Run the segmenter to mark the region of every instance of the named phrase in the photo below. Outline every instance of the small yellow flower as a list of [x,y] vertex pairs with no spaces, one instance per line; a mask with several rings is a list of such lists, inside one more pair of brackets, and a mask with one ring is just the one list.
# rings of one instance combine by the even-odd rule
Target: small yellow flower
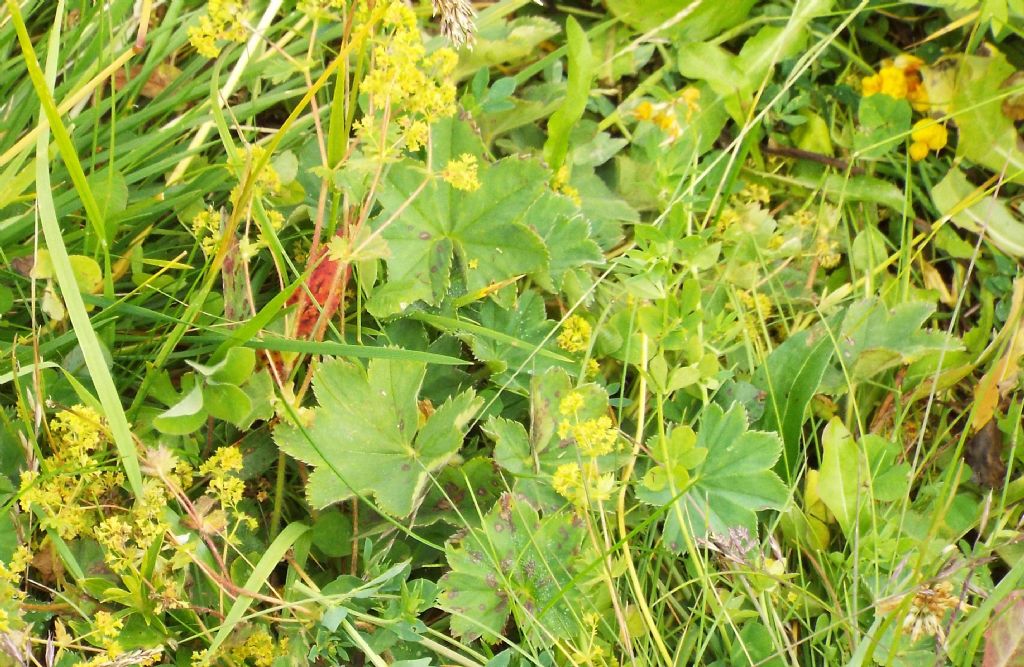
[[559,407],[559,411],[562,416],[571,416],[576,414],[584,405],[584,399],[582,394],[576,391],[572,391],[560,401]]
[[925,159],[929,153],[928,144],[921,142],[913,142],[910,146],[908,152],[913,161],[920,161]]
[[691,120],[693,115],[701,110],[700,103],[701,94],[699,89],[691,86],[684,89],[680,94],[680,96],[686,106],[686,116],[687,122]]
[[938,151],[947,145],[948,137],[948,132],[945,126],[929,118],[925,118],[915,122],[911,132],[911,138],[912,142],[909,151],[911,158],[917,162],[927,157],[929,151]]
[[866,97],[878,94],[881,90],[882,81],[880,76],[877,74],[873,74],[862,78],[861,83],[861,89],[862,95]]
[[915,110],[924,111],[928,106],[928,96],[927,91],[923,85],[919,69],[924,63],[922,59],[909,55],[900,55],[894,59],[883,61],[878,73],[862,78],[861,83],[862,94],[866,97],[877,94],[884,94],[897,99],[908,99]]
[[613,426],[610,418],[606,414],[596,419],[583,421],[572,425],[569,430],[582,455],[588,457],[594,457],[606,455],[614,451],[617,440],[618,432]]
[[465,191],[474,191],[480,188],[478,177],[478,167],[476,157],[469,154],[463,154],[457,159],[449,161],[440,174],[442,179],[449,183],[454,188]]
[[562,330],[557,339],[557,343],[560,348],[570,353],[584,352],[588,348],[592,332],[591,324],[583,318],[577,315],[572,315],[566,319],[562,326]]
[[417,151],[427,144],[429,136],[429,126],[425,121],[419,120],[409,121],[407,116],[400,119],[400,124],[404,125],[403,136],[407,149],[411,151]]
[[676,123],[674,115],[667,110],[656,112],[652,119],[655,125],[656,125],[661,129],[665,131],[670,131]]
[[634,110],[633,114],[636,119],[640,121],[649,121],[653,116],[655,110],[653,104],[650,102],[645,100],[638,105]]
[[98,635],[101,642],[106,643],[117,638],[124,624],[122,619],[115,617],[107,611],[98,611],[93,617],[93,626]]
[[841,256],[838,250],[838,243],[832,240],[826,235],[819,235],[815,241],[814,254],[820,267],[829,270],[836,267],[841,260]]
[[562,464],[557,468],[552,478],[552,488],[560,495],[568,499],[575,499],[576,491],[581,485],[581,472],[579,466],[574,463]]
[[476,269],[479,267],[479,260],[475,258],[474,259],[470,259],[467,263],[467,267],[471,270]]

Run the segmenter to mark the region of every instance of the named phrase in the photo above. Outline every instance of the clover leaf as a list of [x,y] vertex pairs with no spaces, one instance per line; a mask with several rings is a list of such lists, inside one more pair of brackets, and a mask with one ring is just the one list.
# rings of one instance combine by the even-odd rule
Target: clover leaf
[[446,555],[451,570],[440,581],[439,607],[451,613],[451,628],[454,634],[467,640],[483,637],[487,642],[496,643],[511,613],[532,642],[547,645],[558,639],[574,636],[579,629],[581,616],[593,603],[588,593],[594,586],[582,578],[585,529],[581,521],[569,513],[560,512],[541,517],[533,507],[520,497],[506,493],[485,517],[480,528],[472,531],[457,545],[447,544]]
[[307,491],[310,503],[318,508],[348,499],[357,494],[373,494],[380,510],[398,517],[409,516],[424,492],[431,476],[452,460],[462,445],[466,425],[483,403],[471,390],[450,398],[424,420],[417,401],[425,373],[425,365],[417,362],[374,359],[366,372],[359,364],[342,360],[326,361],[314,375],[314,388],[320,407],[314,410],[311,424],[301,426],[289,424],[278,427],[274,435],[278,446],[293,457],[316,467],[309,479]]
[[682,524],[686,524],[690,533],[698,536],[726,533],[730,528],[743,527],[754,533],[756,526],[756,511],[782,508],[788,496],[786,487],[771,469],[780,456],[782,445],[777,434],[748,430],[745,408],[736,403],[726,412],[716,404],[710,404],[704,411],[699,431],[693,439],[684,427],[675,427],[683,433],[675,437],[658,438],[652,449],[655,464],[636,488],[637,497],[647,503],[666,507],[664,540],[674,551],[682,548]]

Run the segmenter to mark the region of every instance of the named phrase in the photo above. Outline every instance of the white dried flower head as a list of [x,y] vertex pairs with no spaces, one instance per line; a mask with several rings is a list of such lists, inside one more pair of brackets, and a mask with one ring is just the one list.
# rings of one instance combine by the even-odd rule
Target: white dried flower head
[[433,15],[440,15],[441,33],[456,47],[467,46],[471,48],[475,39],[475,12],[469,0],[433,0]]

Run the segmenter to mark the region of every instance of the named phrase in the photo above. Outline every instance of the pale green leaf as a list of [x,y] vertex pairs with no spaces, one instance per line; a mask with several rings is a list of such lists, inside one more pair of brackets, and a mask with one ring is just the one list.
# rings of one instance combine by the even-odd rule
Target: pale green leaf
[[857,516],[859,492],[862,485],[867,482],[866,473],[852,435],[838,418],[833,418],[826,427],[822,436],[822,459],[817,488],[820,498],[835,517],[839,525],[846,535],[850,537]]
[[587,35],[574,17],[569,16],[566,23],[568,62],[568,78],[564,100],[549,119],[547,126],[548,136],[543,149],[546,161],[552,170],[556,171],[563,165],[569,146],[569,135],[574,126],[581,118],[585,110],[595,72],[595,65]]

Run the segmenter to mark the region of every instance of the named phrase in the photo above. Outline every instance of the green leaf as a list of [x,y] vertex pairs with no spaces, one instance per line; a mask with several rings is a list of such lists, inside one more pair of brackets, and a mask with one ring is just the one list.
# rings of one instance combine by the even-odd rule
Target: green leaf
[[[607,7],[615,16],[636,30],[646,32],[661,26],[671,27],[681,40],[697,42],[713,37],[728,28],[737,25],[745,19],[755,4],[754,0],[737,0],[733,2],[712,2],[708,0],[700,0],[696,3],[691,0],[606,0]],[[682,14],[678,23],[672,20]]]
[[638,498],[645,502],[666,508],[664,539],[670,548],[677,551],[683,548],[683,524],[691,535],[726,534],[730,528],[742,527],[754,534],[757,527],[756,511],[768,509],[781,510],[788,497],[787,488],[771,469],[781,453],[782,445],[777,434],[747,430],[746,413],[741,405],[735,404],[726,413],[715,403],[705,408],[694,449],[706,449],[706,458],[689,473],[690,481],[687,488],[678,488],[671,482],[677,478],[673,471],[679,457],[663,452],[654,452],[655,465],[666,467],[665,478],[669,483],[665,489],[655,492],[640,485],[635,487]]
[[949,351],[963,349],[959,341],[943,332],[922,330],[924,324],[935,310],[934,304],[923,302],[901,303],[890,309],[880,299],[872,298],[857,302],[850,306],[843,320],[837,339],[841,360],[854,383],[873,377],[880,373],[897,366],[910,363],[931,352],[944,350]]
[[559,33],[559,26],[554,21],[540,16],[523,16],[507,21],[500,21],[487,25],[481,25],[473,49],[463,49],[460,53],[459,65],[455,74],[455,79],[464,79],[483,68],[488,68],[507,62],[517,62],[535,55],[541,43]]
[[[309,526],[299,523],[292,523],[282,530],[266,550],[253,568],[252,572],[243,585],[242,590],[258,592],[269,579],[274,569],[297,540],[310,530]],[[238,595],[220,626],[209,648],[212,653],[224,642],[239,623],[254,599],[246,595]]]
[[582,523],[568,513],[556,513],[542,517],[525,501],[506,493],[484,518],[481,527],[473,530],[457,545],[446,546],[446,556],[451,570],[440,579],[439,607],[451,613],[452,633],[466,640],[482,637],[490,643],[496,643],[511,613],[532,644],[548,645],[554,640],[572,637],[579,631],[582,612],[594,609],[593,598],[587,593],[593,586],[582,579],[581,558],[586,533]]
[[[390,308],[370,302],[370,310],[379,316],[388,316],[419,299],[436,306],[447,293],[452,280],[452,271],[460,272],[470,293],[514,277],[545,269],[548,257],[543,241],[521,221],[546,182],[545,171],[535,162],[507,159],[493,165],[480,165],[480,187],[474,193],[458,191],[439,179],[433,179],[416,195],[426,176],[412,163],[398,164],[390,171],[380,195],[383,211],[376,221],[378,228],[394,217],[383,231],[392,255],[387,259]],[[459,263],[453,267],[453,254]]]
[[186,435],[195,431],[205,423],[207,414],[204,408],[204,396],[201,384],[197,382],[192,389],[167,410],[153,418],[153,426],[162,432],[171,435]]
[[423,502],[417,513],[417,524],[422,526],[441,521],[460,527],[478,520],[484,510],[491,507],[498,499],[505,485],[495,463],[488,458],[478,457],[467,461],[460,466],[446,466],[437,476],[435,483],[431,484]]
[[864,158],[877,158],[883,156],[898,146],[909,133],[911,125],[911,106],[905,99],[896,99],[884,94],[876,94],[861,99],[858,111],[858,130],[854,137],[854,147]]
[[312,544],[329,557],[338,558],[352,555],[352,546],[351,542],[353,530],[351,518],[337,510],[329,509],[319,514],[312,527],[311,534]]
[[957,157],[965,157],[997,173],[1004,175],[1007,180],[1024,183],[1024,143],[1012,119],[1003,112],[1003,102],[1015,87],[1019,95],[1021,88],[1019,80],[1007,88],[1002,87],[1015,70],[1003,54],[994,51],[991,56],[963,56],[957,68],[950,111],[958,129]]
[[550,262],[546,268],[534,274],[536,281],[545,289],[551,292],[560,291],[565,273],[577,268],[602,263],[603,257],[600,248],[591,237],[590,224],[568,197],[546,193],[530,210],[528,219],[530,226],[543,240],[550,254]]
[[937,209],[944,215],[948,215],[955,225],[974,234],[984,234],[986,238],[1002,251],[1013,257],[1019,258],[1024,257],[1024,224],[1012,211],[1008,206],[994,196],[987,196],[982,188],[975,188],[967,179],[960,170],[954,167],[931,189],[931,197]]
[[756,424],[758,428],[779,433],[785,445],[785,454],[782,461],[787,479],[793,479],[797,470],[801,445],[801,435],[808,405],[819,387],[833,355],[834,345],[823,326],[795,334],[774,350],[755,374],[752,383],[765,393],[765,410]]
[[107,242],[112,241],[118,225],[108,223],[113,215],[123,212],[126,209],[129,195],[127,183],[122,173],[116,169],[109,167],[86,176],[86,180],[91,190],[100,214],[108,222],[107,235]]
[[852,534],[858,510],[858,502],[861,486],[867,482],[867,474],[856,445],[852,436],[839,418],[835,417],[827,424],[822,436],[822,458],[818,484],[818,492],[822,501],[835,517],[840,527],[848,537]]
[[569,16],[566,22],[568,61],[568,76],[565,99],[556,111],[550,117],[547,126],[548,136],[543,149],[545,160],[554,172],[563,165],[569,146],[569,135],[576,123],[580,120],[585,110],[595,72],[595,65],[587,35],[574,17]]
[[372,360],[367,371],[357,364],[342,360],[329,360],[319,368],[314,377],[314,388],[320,406],[313,411],[312,424],[305,428],[283,424],[273,433],[278,446],[292,456],[317,468],[310,476],[307,491],[312,506],[322,507],[348,499],[357,494],[373,494],[381,511],[399,517],[408,516],[422,496],[430,477],[449,462],[462,446],[465,426],[483,403],[470,390],[444,402],[420,427],[417,400],[426,368],[421,363],[387,360]]
[[211,417],[226,421],[237,426],[242,424],[252,410],[252,404],[247,394],[236,385],[223,383],[208,383],[203,388],[203,403]]
[[[489,336],[475,333],[466,338],[475,357],[486,364],[492,373],[492,382],[500,385],[523,389],[528,385],[530,375],[539,373],[559,363],[551,358],[538,352],[555,350],[553,331],[556,325],[553,321],[547,319],[543,298],[535,291],[524,291],[510,309],[505,309],[492,301],[486,301],[480,305],[478,320],[481,327],[501,334],[501,336]],[[518,341],[516,345],[509,345],[508,338]]]

